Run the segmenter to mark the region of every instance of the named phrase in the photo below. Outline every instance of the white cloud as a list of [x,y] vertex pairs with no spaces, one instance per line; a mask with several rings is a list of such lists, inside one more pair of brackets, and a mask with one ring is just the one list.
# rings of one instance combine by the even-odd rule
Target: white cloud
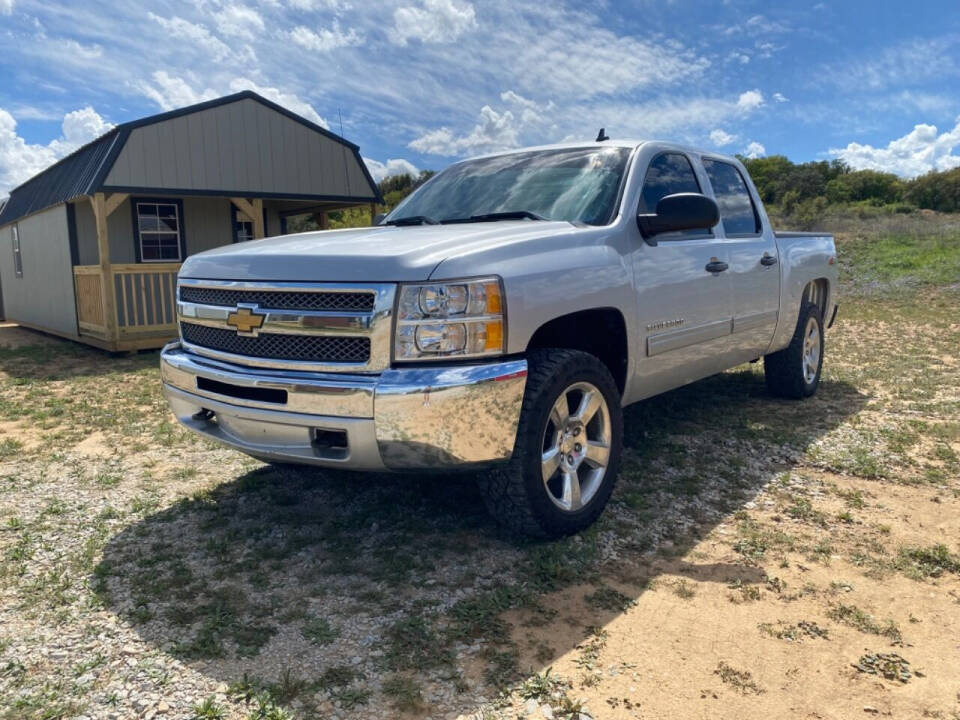
[[536,109],[540,106],[534,101],[524,97],[512,90],[501,92],[500,97],[502,101],[520,106],[524,108]]
[[857,91],[878,90],[901,86],[916,88],[928,80],[943,84],[947,78],[960,75],[960,65],[957,60],[957,46],[960,39],[956,34],[940,38],[925,36],[921,38],[907,40],[897,45],[854,58],[843,58],[835,63],[827,64],[815,73],[817,77],[840,88]]
[[395,10],[394,17],[393,40],[403,46],[411,39],[417,39],[425,43],[451,43],[467,31],[477,26],[475,9],[472,4],[456,2],[452,0],[424,0],[420,6],[401,7]]
[[244,90],[251,90],[321,126],[328,129],[329,125],[325,119],[319,115],[309,103],[300,99],[296,94],[283,91],[275,87],[261,86],[247,78],[235,78],[229,84],[231,92],[238,92]]
[[361,45],[364,39],[356,30],[351,28],[347,32],[342,31],[338,23],[334,22],[330,29],[324,28],[314,31],[304,26],[298,26],[290,32],[290,39],[295,43],[311,51],[326,52],[342,47]]
[[709,67],[709,61],[690,52],[675,43],[647,42],[631,36],[619,36],[604,27],[578,26],[576,17],[563,17],[565,24],[543,28],[527,36],[516,36],[499,51],[511,58],[510,68],[516,75],[515,83],[525,91],[548,94],[557,100],[590,98],[600,95],[622,93],[640,88],[671,85],[699,75]]
[[73,148],[83,145],[99,137],[113,128],[113,124],[106,122],[90,105],[78,110],[67,113],[64,117],[61,128],[65,144]]
[[14,0],[0,0],[0,14],[7,15],[11,15],[13,11],[14,4]]
[[789,99],[780,92],[775,92],[772,97],[773,97],[774,101],[778,103],[782,103],[789,102]]
[[753,110],[764,104],[764,98],[762,93],[759,89],[754,89],[742,93],[739,97],[737,104],[740,109],[747,111]]
[[514,148],[519,145],[518,139],[519,127],[512,112],[508,110],[499,113],[486,104],[481,110],[478,121],[470,133],[459,137],[446,127],[423,134],[408,144],[411,149],[424,153],[451,156],[466,154],[478,154]]
[[728,133],[721,129],[715,129],[709,133],[710,140],[717,146],[722,147],[728,145],[736,141],[737,136]]
[[190,22],[182,18],[174,16],[168,18],[159,16],[149,11],[147,16],[173,38],[183,40],[192,45],[200,48],[212,58],[217,61],[223,61],[231,55],[231,49],[222,41],[213,35],[206,26]]
[[384,163],[377,161],[373,159],[364,157],[363,160],[375,182],[379,183],[383,178],[399,175],[407,174],[415,177],[419,175],[419,169],[410,162],[404,159],[389,159]]
[[766,153],[766,149],[760,142],[752,141],[747,145],[742,154],[749,158],[755,159],[764,156]]
[[142,94],[154,101],[163,110],[170,110],[191,105],[218,97],[219,93],[210,88],[200,91],[194,90],[190,82],[184,78],[172,76],[163,69],[152,73],[152,83],[142,80],[133,83],[133,87]]
[[242,5],[228,5],[218,9],[215,13],[214,17],[218,30],[225,35],[238,37],[250,40],[265,29],[264,20],[256,10]]
[[327,121],[319,115],[309,103],[300,99],[296,94],[282,90],[276,87],[263,86],[247,78],[236,77],[229,81],[225,90],[220,91],[210,88],[196,90],[194,78],[173,77],[164,70],[152,72],[152,83],[140,80],[132,85],[136,90],[152,100],[163,110],[169,110],[187,106],[215,98],[230,93],[251,90],[325,128],[329,128]]
[[8,112],[0,108],[0,198],[15,187],[79,147],[111,129],[113,125],[105,121],[90,106],[65,114],[61,127],[61,136],[44,145],[27,143],[16,131],[16,119]]
[[335,11],[339,11],[351,9],[352,5],[344,0],[288,0],[289,7],[306,12],[322,9]]
[[960,156],[952,154],[960,143],[960,117],[953,129],[942,133],[934,125],[919,124],[909,133],[892,141],[885,147],[878,148],[853,142],[841,149],[829,149],[829,154],[841,159],[855,169],[870,169],[894,173],[904,176],[910,177],[922,174],[932,170],[945,170],[960,166]]

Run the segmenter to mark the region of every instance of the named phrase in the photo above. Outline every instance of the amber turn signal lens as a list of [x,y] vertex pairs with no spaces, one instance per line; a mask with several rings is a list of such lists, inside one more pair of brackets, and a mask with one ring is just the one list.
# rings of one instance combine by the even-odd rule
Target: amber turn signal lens
[[502,350],[503,338],[503,328],[502,321],[486,322],[485,333],[485,342],[484,351],[498,351]]

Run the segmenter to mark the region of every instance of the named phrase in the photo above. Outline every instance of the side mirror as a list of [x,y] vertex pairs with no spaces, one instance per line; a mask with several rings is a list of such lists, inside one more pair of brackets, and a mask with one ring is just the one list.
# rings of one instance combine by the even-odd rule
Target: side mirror
[[719,208],[714,200],[698,193],[678,193],[663,197],[657,204],[656,214],[638,214],[637,223],[644,240],[651,246],[658,245],[654,237],[662,233],[696,229],[711,229],[719,220]]
[[386,213],[376,213],[373,218],[373,225],[378,226],[382,224],[386,216]]

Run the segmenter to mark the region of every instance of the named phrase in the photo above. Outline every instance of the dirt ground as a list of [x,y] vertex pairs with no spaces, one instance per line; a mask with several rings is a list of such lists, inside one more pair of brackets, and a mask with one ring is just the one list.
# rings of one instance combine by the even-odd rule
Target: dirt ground
[[797,404],[767,397],[760,366],[742,367],[628,409],[625,464],[611,504],[596,528],[558,543],[527,543],[505,536],[488,520],[471,478],[347,476],[268,466],[190,436],[174,424],[159,395],[155,353],[118,357],[6,325],[0,331],[0,718],[518,718],[960,718],[960,306],[956,292],[934,291],[902,298],[851,298],[828,336],[823,384],[816,398]]

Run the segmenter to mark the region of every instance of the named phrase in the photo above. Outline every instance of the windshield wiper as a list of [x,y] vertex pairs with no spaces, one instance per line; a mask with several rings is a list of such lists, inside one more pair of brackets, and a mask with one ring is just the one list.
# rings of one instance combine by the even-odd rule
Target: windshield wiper
[[523,210],[517,210],[515,211],[509,211],[488,213],[473,215],[467,218],[456,218],[446,219],[441,222],[446,223],[458,223],[491,222],[501,220],[524,219],[539,221],[543,221],[548,219],[531,211]]
[[435,225],[440,224],[439,221],[431,217],[422,215],[415,215],[389,220],[384,223],[386,225],[402,226],[415,225]]

